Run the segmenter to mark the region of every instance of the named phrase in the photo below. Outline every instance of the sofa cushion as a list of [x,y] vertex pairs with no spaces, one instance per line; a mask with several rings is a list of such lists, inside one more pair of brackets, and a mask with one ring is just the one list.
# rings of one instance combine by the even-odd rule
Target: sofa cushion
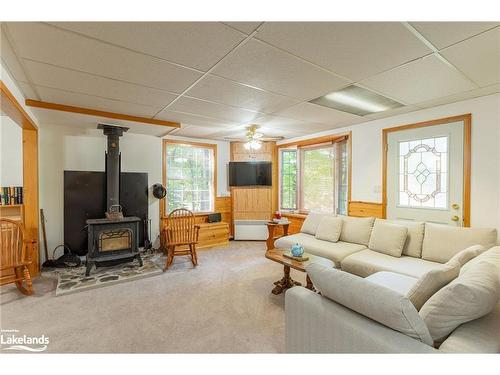
[[425,223],[423,222],[404,220],[387,220],[390,222],[407,227],[408,233],[406,241],[403,250],[401,254],[421,258],[423,238],[424,238]]
[[464,324],[455,329],[449,337],[443,342],[439,348],[441,352],[458,353],[500,353],[500,301],[491,312],[483,317]]
[[420,278],[419,278],[417,282],[408,293],[407,296],[416,308],[419,311],[425,303],[438,291],[453,280],[459,275],[460,267],[460,263],[456,262],[451,265],[446,264],[443,268],[430,270]]
[[316,239],[315,236],[303,233],[298,233],[293,235],[282,237],[275,241],[274,246],[277,248],[290,248],[293,244],[298,243],[304,247],[305,252],[318,256],[332,260],[335,263],[336,267],[340,267],[340,262],[347,256],[359,251],[366,249],[366,246],[339,241],[335,243]]
[[495,246],[485,251],[479,255],[475,258],[474,258],[467,263],[461,268],[460,273],[461,274],[465,272],[470,268],[474,266],[476,263],[484,261],[492,263],[500,266],[500,246]]
[[497,237],[497,233],[496,229],[480,228],[470,228],[454,227],[440,224],[426,223],[425,228],[425,232],[422,251],[422,258],[428,260],[442,263],[446,263],[457,253],[473,245],[481,245],[488,249],[496,244]]
[[497,303],[500,297],[500,264],[487,258],[483,258],[465,269],[458,277],[440,290],[427,301],[419,312],[425,322],[434,341],[438,343],[442,341],[461,324],[477,319],[491,312]]
[[402,253],[407,237],[408,230],[407,227],[388,222],[382,219],[376,219],[372,231],[369,242],[369,249],[382,253],[396,257],[400,257]]
[[465,264],[479,255],[485,251],[484,247],[480,245],[474,245],[459,252],[453,256],[450,260],[445,263],[452,266],[458,263],[459,267],[465,266]]
[[377,272],[365,278],[366,280],[393,290],[403,295],[407,296],[408,293],[418,281],[418,278],[413,277],[392,272],[384,271],[380,271],[382,272]]
[[345,216],[338,216],[342,218],[343,222],[341,234],[340,239],[341,241],[353,243],[368,246],[374,221],[375,220],[373,217],[361,218]]
[[402,256],[398,258],[367,249],[353,254],[342,260],[341,268],[348,272],[353,273],[362,277],[366,277],[374,273],[382,271],[388,271],[402,274],[414,277],[419,278],[429,271],[433,269],[443,268],[445,266],[439,263],[426,261],[422,259],[406,256]]
[[323,217],[327,215],[323,214],[312,212],[308,214],[303,223],[300,232],[315,235],[318,227]]
[[351,274],[315,263],[306,266],[306,271],[316,287],[321,293],[325,297],[399,332],[430,345],[432,341],[427,328],[416,310],[409,300],[404,295]]
[[317,229],[315,237],[320,240],[323,240],[333,242],[338,242],[341,232],[343,220],[340,217],[326,216],[321,221]]

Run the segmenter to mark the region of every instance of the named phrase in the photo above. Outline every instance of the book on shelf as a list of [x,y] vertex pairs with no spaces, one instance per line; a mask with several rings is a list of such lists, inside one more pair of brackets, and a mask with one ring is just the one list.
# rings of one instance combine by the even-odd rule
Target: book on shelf
[[10,187],[0,187],[0,205],[5,206],[14,205],[18,205],[23,204],[23,187],[19,186],[12,186]]

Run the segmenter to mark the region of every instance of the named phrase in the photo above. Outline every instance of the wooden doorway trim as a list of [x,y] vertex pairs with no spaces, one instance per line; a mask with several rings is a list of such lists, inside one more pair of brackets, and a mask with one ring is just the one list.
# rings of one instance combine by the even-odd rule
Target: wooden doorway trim
[[28,240],[35,240],[35,248],[33,256],[33,262],[29,267],[31,276],[35,276],[39,275],[40,264],[39,257],[39,243],[38,239],[39,233],[39,188],[38,159],[38,129],[31,118],[4,83],[0,80],[1,105],[2,111],[6,115],[19,125],[22,129],[23,165],[23,220]]
[[464,227],[470,227],[470,214],[471,196],[470,192],[471,186],[471,113],[467,114],[454,116],[416,123],[388,128],[382,129],[382,208],[383,218],[387,218],[387,159],[388,145],[387,141],[389,133],[431,126],[440,125],[448,123],[460,121],[464,123],[464,149],[463,164],[464,176],[463,199],[463,223]]

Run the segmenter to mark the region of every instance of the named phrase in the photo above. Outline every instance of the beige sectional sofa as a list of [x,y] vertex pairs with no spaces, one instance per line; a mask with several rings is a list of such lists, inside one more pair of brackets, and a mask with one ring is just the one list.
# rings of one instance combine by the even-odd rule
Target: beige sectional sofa
[[[306,252],[330,259],[335,263],[335,269],[317,265],[308,266],[307,271],[322,296],[300,287],[290,289],[286,294],[286,343],[288,352],[437,352],[500,352],[500,247],[494,247],[498,237],[495,229],[449,227],[436,224],[363,218],[341,217],[333,219],[331,215],[309,214],[300,233],[275,240],[275,247],[287,248],[296,243],[302,244]],[[324,234],[330,227],[334,235]]]
[[[340,216],[343,221],[340,237],[337,242],[326,241],[316,238],[316,232],[320,224],[332,215],[310,214],[306,220],[300,233],[280,238],[274,244],[276,248],[290,248],[293,244],[298,243],[303,246],[306,252],[332,260],[337,268],[364,277],[380,271],[390,271],[418,278],[433,269],[439,269],[457,253],[473,245],[481,245],[486,248],[494,246],[497,240],[497,229],[473,228],[461,228],[421,222],[387,220],[371,218],[361,218]],[[378,223],[388,225],[393,224],[407,228],[407,233],[399,256],[390,255],[384,252],[384,244],[390,245],[394,240],[390,228],[387,232],[377,231]],[[377,249],[370,248],[370,244],[377,245]]]

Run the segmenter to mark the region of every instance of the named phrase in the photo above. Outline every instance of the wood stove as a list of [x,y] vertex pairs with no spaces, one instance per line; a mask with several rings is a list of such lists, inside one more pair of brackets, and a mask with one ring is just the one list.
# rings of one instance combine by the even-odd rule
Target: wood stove
[[99,219],[90,219],[86,221],[88,230],[88,251],[86,259],[86,275],[88,277],[93,266],[105,265],[118,262],[138,260],[142,267],[142,261],[139,251],[139,225],[142,221],[137,217],[123,217],[119,203],[120,163],[119,139],[129,128],[100,124],[98,126],[107,137],[106,168],[106,198],[107,212],[104,213],[105,218]]

